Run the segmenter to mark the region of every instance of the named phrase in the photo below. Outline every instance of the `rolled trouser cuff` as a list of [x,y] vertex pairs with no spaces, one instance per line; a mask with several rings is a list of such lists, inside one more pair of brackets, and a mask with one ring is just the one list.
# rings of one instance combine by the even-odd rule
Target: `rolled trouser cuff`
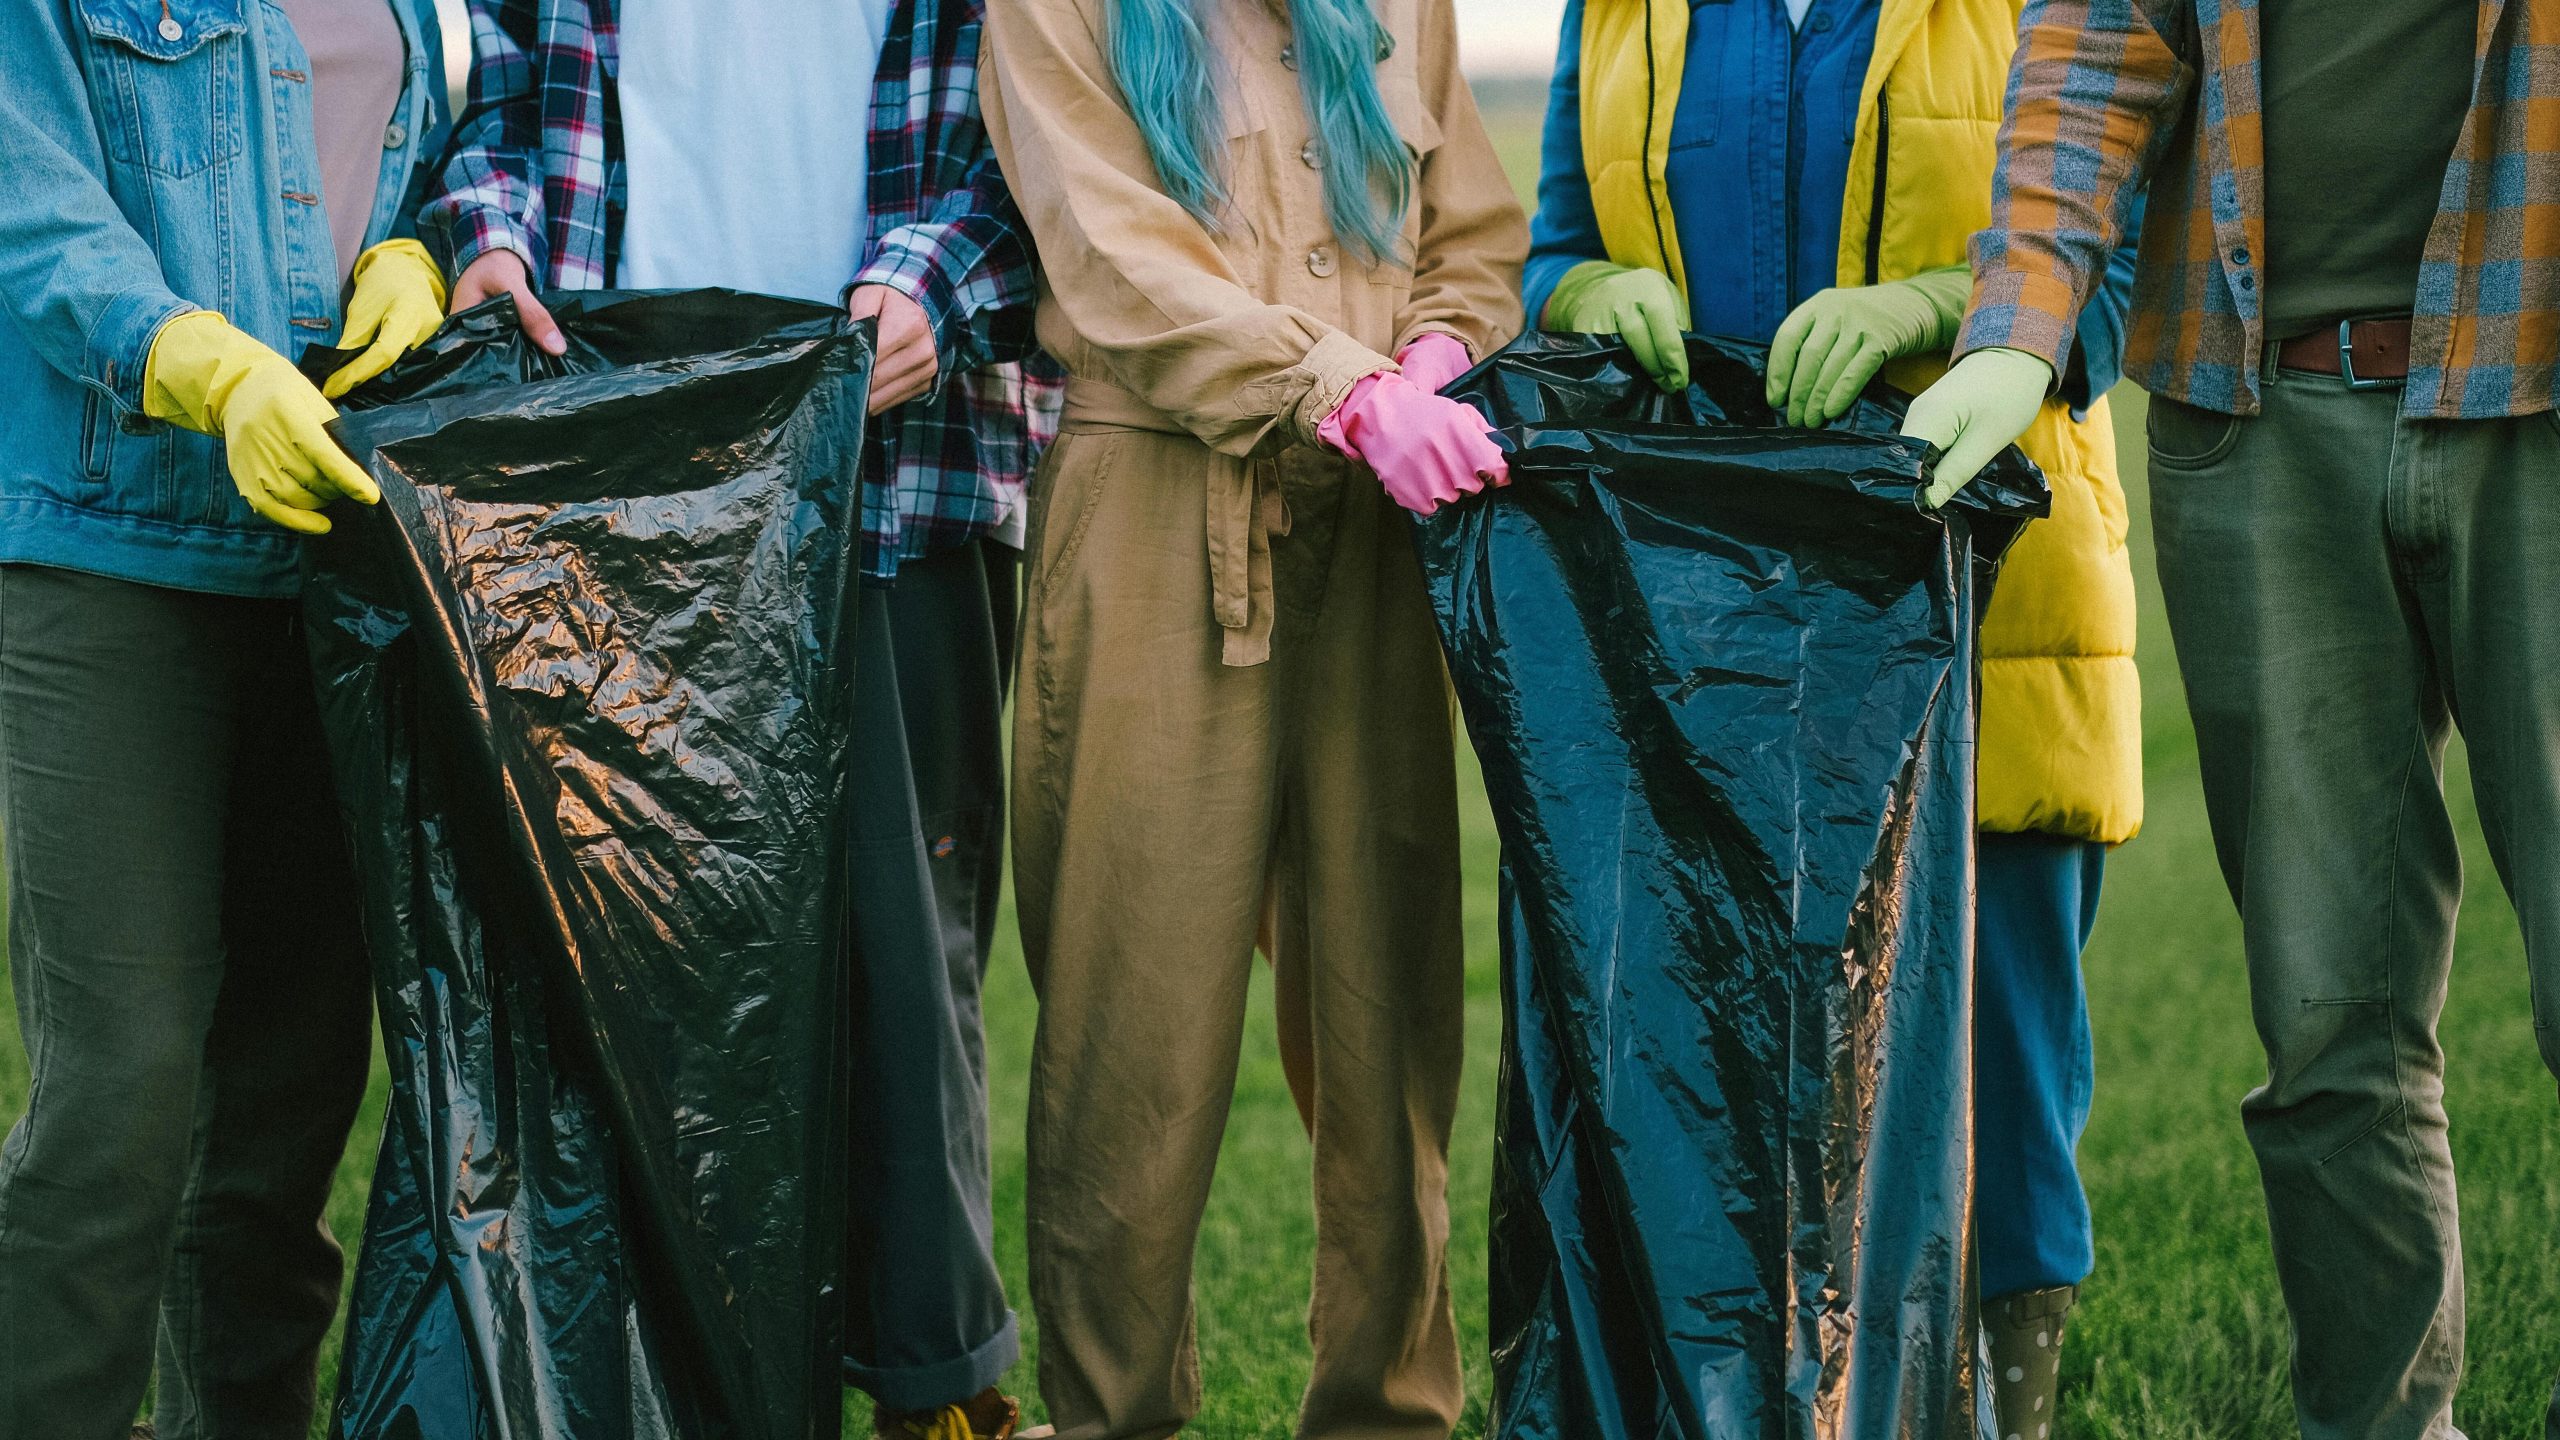
[[929,1410],[966,1401],[998,1383],[1020,1357],[1019,1317],[1009,1309],[996,1334],[963,1355],[922,1365],[873,1368],[847,1356],[843,1366],[847,1385],[867,1393],[881,1408],[904,1412]]

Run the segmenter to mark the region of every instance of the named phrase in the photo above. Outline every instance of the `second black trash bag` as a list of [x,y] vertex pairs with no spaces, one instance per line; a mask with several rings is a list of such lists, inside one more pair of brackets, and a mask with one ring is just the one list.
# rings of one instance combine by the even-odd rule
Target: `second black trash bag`
[[378,510],[335,507],[336,532],[312,546],[305,607],[338,783],[355,835],[392,1087],[343,1354],[335,1435],[354,1440],[829,1440],[839,1428],[845,1133],[841,1063],[850,651],[870,338],[828,308],[718,292],[567,297],[554,310],[572,349],[558,360],[528,345],[504,302],[469,313],[365,390],[336,428],[384,489]]
[[2011,450],[1939,515],[1918,508],[1927,447],[1894,436],[1900,409],[1876,389],[1837,430],[1784,429],[1765,404],[1758,348],[1693,338],[1691,391],[1662,396],[1612,341],[1534,333],[1449,388],[1487,410],[1514,447],[1510,487],[1416,526],[1445,645],[1502,838],[1503,1051],[1493,1221],[1494,1435],[1519,1440],[1952,1440],[1974,1427],[1970,1217],[1970,1029],[1975,629],[1996,556],[2048,499],[2034,466]]

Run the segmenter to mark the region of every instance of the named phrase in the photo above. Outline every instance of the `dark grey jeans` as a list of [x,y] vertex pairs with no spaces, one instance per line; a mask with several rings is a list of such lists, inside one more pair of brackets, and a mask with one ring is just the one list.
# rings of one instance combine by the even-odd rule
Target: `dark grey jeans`
[[2269,1058],[2268,1080],[2242,1106],[2261,1168],[2279,1274],[2294,1325],[2297,1416],[2308,1440],[2444,1440],[2463,1353],[2462,1266],[2436,1025],[2446,993],[2462,874],[2440,777],[2450,727],[2465,734],[2487,839],[2524,931],[2541,1053],[2560,1071],[2560,453],[2560,425],[2550,416],[2454,422],[2399,419],[2399,390],[2352,391],[2336,378],[2284,373],[2270,379],[2261,416],[2234,420],[2158,399],[2150,410],[2151,470],[2161,576],[2196,729],[2212,830],[2228,885],[2241,908],[2256,1024]]
[[993,1257],[987,1084],[980,993],[996,922],[1002,870],[1003,707],[1014,635],[1016,552],[984,539],[903,564],[895,585],[865,594],[857,659],[851,1056],[853,1088],[847,1379],[891,1411],[925,1410],[964,1400],[996,1383],[1018,1356],[1018,1332]]
[[302,1440],[310,1426],[317,1348],[334,1315],[342,1258],[321,1217],[366,1081],[370,995],[353,883],[294,604],[200,595],[38,567],[0,566],[0,818],[9,887],[9,968],[32,1073],[28,1106],[0,1151],[0,1440],[123,1440],[150,1379],[158,1327],[158,1430],[174,1440]]

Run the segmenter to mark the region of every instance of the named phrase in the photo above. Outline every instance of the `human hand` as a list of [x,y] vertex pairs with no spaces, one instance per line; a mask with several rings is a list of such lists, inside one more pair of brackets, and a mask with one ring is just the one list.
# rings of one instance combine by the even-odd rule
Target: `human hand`
[[855,320],[876,316],[878,324],[870,386],[869,413],[876,415],[928,392],[938,371],[939,358],[931,325],[922,307],[905,293],[882,283],[855,287],[848,299],[848,314]]
[[1901,434],[1938,444],[1943,452],[1922,502],[1931,509],[1939,508],[2026,430],[2040,412],[2056,378],[2052,366],[2042,358],[2014,349],[1992,348],[1970,352],[1910,404]]
[[566,341],[554,319],[534,295],[524,259],[511,250],[489,250],[472,261],[454,282],[449,311],[456,314],[504,293],[514,298],[520,326],[541,350],[555,357],[566,354]]
[[1684,336],[1688,315],[1687,304],[1666,274],[1650,269],[1593,261],[1575,267],[1557,287],[1543,314],[1547,328],[1618,335],[1629,347],[1641,368],[1667,394],[1685,392],[1690,379]]
[[391,240],[371,247],[358,258],[351,273],[352,290],[338,347],[364,347],[362,353],[330,375],[322,386],[321,395],[333,400],[389,368],[403,354],[431,338],[443,322],[446,293],[442,275],[423,245],[414,240]]
[[332,525],[319,511],[335,498],[351,498],[368,505],[379,502],[378,486],[324,428],[337,414],[330,402],[284,357],[211,311],[196,311],[169,321],[155,338],[146,363],[143,400],[146,414],[222,439],[235,488],[254,512],[287,529],[306,535],[326,534]]
[[1877,285],[1826,289],[1810,298],[1785,317],[1771,344],[1765,397],[1793,426],[1824,426],[1848,412],[1867,383],[1888,360],[1945,349],[1954,340],[1970,295],[1970,270],[1960,264]]
[[1319,427],[1319,437],[1332,447],[1369,465],[1391,498],[1415,514],[1430,515],[1440,505],[1508,481],[1507,455],[1491,438],[1493,427],[1471,406],[1426,392],[1399,373],[1379,372],[1356,383],[1339,406]]

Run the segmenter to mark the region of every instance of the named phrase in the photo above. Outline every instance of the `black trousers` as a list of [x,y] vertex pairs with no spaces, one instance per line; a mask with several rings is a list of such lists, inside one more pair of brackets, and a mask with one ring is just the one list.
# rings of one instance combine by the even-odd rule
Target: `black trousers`
[[996,1383],[1018,1358],[1018,1328],[993,1260],[986,1071],[980,996],[998,909],[1003,857],[1003,704],[1012,666],[1018,556],[1009,546],[983,539],[903,564],[895,582],[865,594],[855,681],[857,726],[851,1041],[853,1101],[846,1378],[889,1410],[921,1410],[961,1401]]
[[123,1440],[158,1361],[157,1425],[170,1439],[299,1440],[310,1428],[317,1353],[335,1314],[342,1259],[322,1216],[366,1083],[372,994],[356,912],[356,888],[294,603],[191,593],[52,568],[0,565],[0,830],[6,834],[10,974],[32,1075],[28,1103],[0,1152],[0,1440]]

